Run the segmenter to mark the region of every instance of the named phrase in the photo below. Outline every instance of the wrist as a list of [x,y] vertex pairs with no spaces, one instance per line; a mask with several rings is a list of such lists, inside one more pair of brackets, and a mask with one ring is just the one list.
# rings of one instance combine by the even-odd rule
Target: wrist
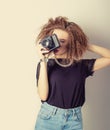
[[48,62],[48,58],[46,57],[44,57],[40,59],[40,64],[42,62],[47,63]]

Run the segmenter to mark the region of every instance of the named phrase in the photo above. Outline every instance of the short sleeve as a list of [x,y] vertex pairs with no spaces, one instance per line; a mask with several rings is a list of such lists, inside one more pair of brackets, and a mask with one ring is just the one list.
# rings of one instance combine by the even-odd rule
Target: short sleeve
[[93,70],[94,64],[96,60],[97,59],[87,59],[83,61],[84,63],[83,64],[85,68],[86,77],[91,76],[93,75],[94,71]]

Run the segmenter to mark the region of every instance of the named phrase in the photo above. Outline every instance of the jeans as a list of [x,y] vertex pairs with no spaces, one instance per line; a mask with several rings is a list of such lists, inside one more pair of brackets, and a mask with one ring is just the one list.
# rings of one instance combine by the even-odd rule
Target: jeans
[[60,108],[50,105],[45,102],[43,104],[42,102],[41,108],[38,114],[35,126],[35,129],[33,130],[80,130],[84,129],[81,127],[83,127],[82,122],[82,118],[81,107],[78,107],[70,109],[64,109]]

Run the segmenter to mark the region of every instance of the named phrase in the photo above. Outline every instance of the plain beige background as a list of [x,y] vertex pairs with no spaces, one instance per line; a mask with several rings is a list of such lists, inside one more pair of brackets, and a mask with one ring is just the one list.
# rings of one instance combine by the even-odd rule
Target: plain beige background
[[[35,40],[38,33],[41,25],[45,23],[49,17],[53,17],[61,15],[69,17],[69,19],[75,22],[80,25],[87,35],[89,37],[90,41],[108,48],[110,48],[110,1],[108,0],[1,0],[0,3],[0,130],[34,130],[35,121],[37,116],[38,111],[40,107],[40,102],[39,98],[37,94],[35,74],[36,74],[36,67],[38,59],[36,51]],[[84,130],[110,130],[110,71],[110,67],[106,68],[96,72],[93,77],[88,77],[86,84],[86,102],[83,107],[82,112],[83,110],[84,126]],[[88,53],[86,56],[91,58],[92,57],[98,57],[97,55]]]

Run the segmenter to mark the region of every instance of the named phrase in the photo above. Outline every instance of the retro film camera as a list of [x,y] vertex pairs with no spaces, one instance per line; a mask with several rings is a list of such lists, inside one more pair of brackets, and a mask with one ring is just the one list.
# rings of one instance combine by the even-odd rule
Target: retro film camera
[[54,50],[59,47],[60,47],[60,43],[58,39],[56,34],[54,34],[52,35],[47,37],[42,40],[39,44],[43,45],[42,46],[50,51]]

